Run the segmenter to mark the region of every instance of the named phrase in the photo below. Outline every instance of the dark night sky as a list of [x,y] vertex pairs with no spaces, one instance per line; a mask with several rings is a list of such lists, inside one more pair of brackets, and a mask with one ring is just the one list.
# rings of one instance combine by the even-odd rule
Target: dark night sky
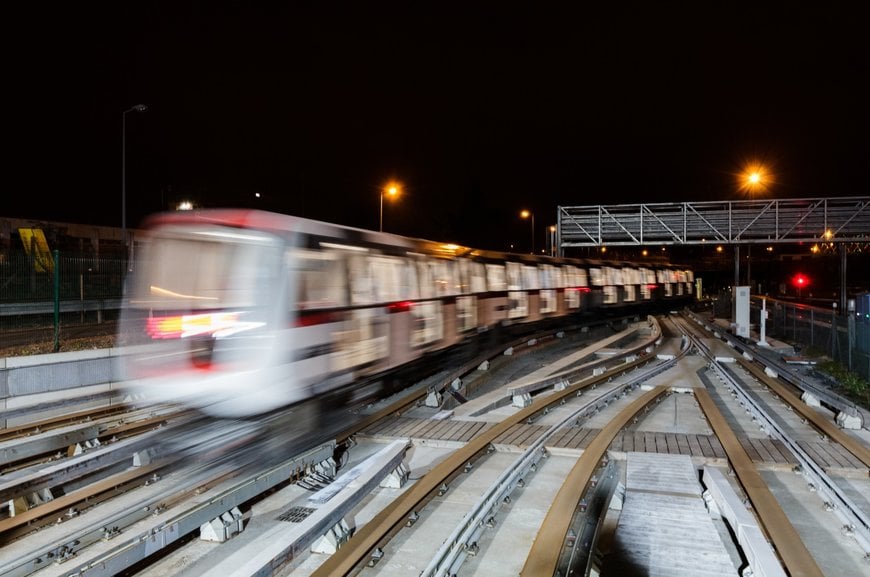
[[541,243],[559,205],[740,199],[734,176],[746,162],[759,160],[771,167],[775,180],[769,194],[782,198],[869,195],[868,49],[860,13],[846,4],[649,2],[575,3],[571,10],[506,3],[449,3],[109,2],[38,5],[7,11],[8,41],[5,120],[10,171],[0,215],[120,226],[122,111],[137,103],[148,104],[148,112],[127,114],[128,226],[184,197],[206,206],[252,206],[376,230],[380,187],[392,177],[404,184],[404,196],[383,208],[386,231],[495,249],[528,243],[529,225],[517,216],[522,207],[534,210]]

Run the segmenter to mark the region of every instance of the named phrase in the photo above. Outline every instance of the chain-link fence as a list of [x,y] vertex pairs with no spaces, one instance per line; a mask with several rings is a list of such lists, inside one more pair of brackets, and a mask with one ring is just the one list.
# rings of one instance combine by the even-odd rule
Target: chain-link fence
[[5,251],[0,260],[0,350],[29,347],[60,351],[64,343],[79,339],[113,335],[121,304],[126,263],[119,259],[66,256],[57,251],[41,254],[35,251]]
[[[825,309],[770,299],[766,299],[767,318],[766,325],[766,336],[797,344],[808,351],[826,355],[850,371],[857,373],[866,380],[870,380],[870,322],[866,319],[858,317],[854,313],[844,316],[835,308]],[[761,311],[763,306],[761,298],[753,297],[751,304],[751,323],[756,327],[760,326]]]

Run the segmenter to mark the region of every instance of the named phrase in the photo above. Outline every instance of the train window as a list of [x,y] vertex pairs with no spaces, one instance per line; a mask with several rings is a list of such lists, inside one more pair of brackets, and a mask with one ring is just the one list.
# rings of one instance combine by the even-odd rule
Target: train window
[[665,284],[669,282],[666,275],[666,271],[663,269],[658,269],[656,272],[657,280],[658,284]]
[[477,328],[477,301],[475,297],[466,295],[467,296],[458,296],[456,300],[456,312],[457,316],[458,330],[464,332]]
[[553,286],[557,288],[565,288],[567,285],[567,278],[566,271],[564,267],[553,267],[553,273],[555,278]]
[[348,271],[350,291],[350,304],[354,306],[372,304],[376,302],[374,281],[368,255],[348,255]]
[[299,276],[299,293],[297,297],[298,307],[302,309],[311,309],[347,306],[346,276],[344,262],[339,252],[327,250],[318,251],[301,249],[292,254],[294,261],[293,267]]
[[435,297],[434,286],[432,276],[432,272],[429,265],[430,263],[425,260],[417,261],[417,271],[420,290],[420,298],[425,299],[430,299]]
[[430,301],[418,303],[411,309],[414,321],[411,338],[411,345],[414,347],[422,346],[440,340],[443,336],[443,326],[442,303],[439,301]]
[[590,281],[592,286],[601,286],[605,285],[605,276],[603,271],[601,267],[594,266],[596,267],[590,267],[589,270]]
[[481,263],[471,261],[471,293],[482,293],[486,292],[486,271],[485,266]]
[[640,271],[641,278],[641,282],[645,284],[655,284],[656,280],[654,271],[648,268],[641,268]]
[[522,290],[523,288],[522,267],[521,263],[511,262],[506,263],[507,281],[507,288],[509,291]]
[[571,287],[583,287],[588,286],[586,270],[582,268],[571,265],[566,267],[566,286]]
[[624,284],[622,270],[618,268],[612,267],[605,267],[605,285],[614,285],[619,286]]
[[334,347],[331,353],[331,362],[333,370],[348,370],[354,367],[376,362],[378,359],[385,358],[388,353],[388,345],[387,324],[383,317],[378,318],[376,309],[351,310],[342,330],[333,333]]
[[405,259],[404,264],[404,269],[407,286],[406,300],[416,300],[420,298],[419,281],[418,283],[417,266],[416,261],[412,259]]
[[432,276],[433,289],[435,297],[441,297],[455,294],[455,290],[453,286],[452,271],[448,261],[440,260],[435,260],[430,263],[430,268]]
[[178,233],[169,232],[166,236],[155,235],[147,248],[135,277],[136,282],[131,294],[131,303],[158,309],[205,309],[261,306],[274,300],[276,280],[281,269],[281,250],[278,243],[273,237],[252,232],[243,240],[218,235],[219,230],[207,229],[189,229]]
[[400,258],[388,256],[372,256],[370,259],[374,282],[375,293],[375,297],[378,302],[384,303],[400,301],[407,299],[406,279],[404,278],[402,262]]
[[457,262],[453,260],[447,260],[445,262],[448,275],[448,279],[447,290],[449,295],[457,295],[467,293],[467,288],[463,290],[462,285],[465,284],[467,287],[467,283],[463,283],[461,282],[460,277],[459,266]]
[[576,266],[570,265],[566,265],[563,269],[563,271],[565,286],[569,287],[573,287],[578,286],[578,270]]
[[498,292],[507,290],[506,270],[504,266],[499,264],[486,264],[486,268],[487,286],[489,291],[496,291]]
[[459,259],[454,262],[454,275],[456,294],[468,294],[471,292],[470,287],[470,268],[471,262],[466,259]]
[[538,267],[534,265],[525,265],[523,268],[523,288],[526,290],[536,290],[541,288],[541,276],[538,270]]
[[559,284],[560,278],[558,273],[560,269],[552,265],[544,264],[539,267],[540,275],[541,279],[539,285],[541,289],[548,289],[557,288],[562,285]]

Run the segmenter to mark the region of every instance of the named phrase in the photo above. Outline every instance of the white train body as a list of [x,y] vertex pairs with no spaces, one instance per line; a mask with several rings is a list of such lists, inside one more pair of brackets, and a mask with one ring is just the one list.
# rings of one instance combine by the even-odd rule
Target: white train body
[[124,343],[137,346],[137,354],[125,355],[126,386],[141,399],[183,404],[223,418],[253,416],[342,388],[354,396],[353,384],[368,376],[385,374],[422,356],[457,345],[497,327],[527,327],[597,307],[627,306],[691,296],[692,272],[686,269],[497,253],[373,232],[260,211],[215,209],[153,216],[136,253],[122,320]]

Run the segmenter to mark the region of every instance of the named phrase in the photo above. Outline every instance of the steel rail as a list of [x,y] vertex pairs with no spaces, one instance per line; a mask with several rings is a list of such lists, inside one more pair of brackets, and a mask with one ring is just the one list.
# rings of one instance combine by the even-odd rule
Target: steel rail
[[[757,399],[740,385],[736,376],[714,359],[709,353],[705,354],[712,359],[711,366],[732,391],[739,396],[741,403],[761,425],[765,433],[781,441],[798,460],[801,466],[801,472],[811,485],[822,495],[838,517],[845,523],[845,528],[856,540],[866,553],[870,552],[870,518],[831,478],[784,429],[780,423],[766,412]],[[831,426],[824,418],[802,404],[798,405],[794,404],[794,397],[777,383],[777,387],[781,389],[786,396],[782,397],[803,414],[809,421],[825,430],[831,430],[841,436],[843,435]],[[755,366],[749,364],[750,368],[757,370]],[[698,343],[698,339],[693,338],[693,342]]]
[[132,406],[127,403],[94,409],[90,409],[54,417],[30,423],[10,427],[0,430],[0,443],[11,439],[39,434],[55,429],[81,423],[91,423],[98,419],[126,413],[132,411]]
[[578,504],[607,449],[621,429],[648,405],[669,391],[668,387],[659,385],[634,401],[607,424],[584,451],[566,478],[552,503],[533,543],[525,564],[520,573],[521,577],[538,577],[554,575],[557,569],[562,545]]
[[[735,357],[736,362],[742,366],[764,385],[774,391],[779,397],[796,411],[813,423],[818,430],[844,447],[866,466],[870,468],[870,450],[862,443],[833,424],[798,398],[786,387],[776,379],[767,374],[760,365],[764,365],[754,355],[752,361],[742,356]],[[745,353],[746,348],[728,338],[722,338],[725,342],[734,347],[738,352]],[[704,349],[709,351],[705,344]],[[691,325],[682,325],[686,327]]]
[[[454,575],[464,560],[468,550],[472,549],[486,526],[486,521],[498,511],[504,499],[545,454],[545,445],[559,431],[571,422],[579,422],[579,417],[588,416],[588,410],[601,404],[607,404],[616,397],[621,396],[628,389],[634,387],[674,365],[677,360],[671,360],[639,374],[632,374],[629,382],[617,384],[610,389],[582,404],[538,436],[508,468],[504,470],[490,487],[476,502],[446,540],[425,569],[420,573],[420,577]],[[580,499],[581,491],[573,505],[575,510]],[[566,525],[562,540],[569,530]],[[557,556],[561,547],[555,551]]]
[[706,389],[696,388],[695,395],[711,427],[722,444],[731,466],[759,517],[761,525],[772,542],[791,577],[825,577],[804,544],[802,539],[788,518],[756,468]]
[[[147,539],[139,536],[120,545],[101,557],[96,564],[87,562],[76,570],[93,574],[112,574],[143,558],[163,546],[167,546],[180,536],[197,528],[203,523],[231,507],[226,503],[248,501],[258,492],[265,491],[287,478],[287,474],[260,473],[248,478],[257,480],[240,484],[237,498],[231,489],[206,507],[189,514],[181,514],[175,521],[150,530]],[[91,532],[86,531],[75,536],[61,537],[62,541],[30,554],[32,563],[22,560],[26,566],[34,568],[48,558],[81,554],[88,543],[93,541],[92,534],[100,535],[98,528]],[[120,512],[118,520],[108,524],[122,526],[127,524],[120,519],[130,520],[149,515],[155,510],[161,510],[169,506],[170,500],[165,494],[158,505],[137,506],[125,512]],[[38,475],[36,479],[29,475],[18,480],[28,485],[28,491],[48,481],[44,475]],[[30,573],[23,565],[18,565],[11,572],[18,576]],[[54,472],[62,477],[70,477],[70,472],[62,469]],[[14,483],[6,486],[7,492],[15,492]],[[627,364],[619,369],[625,370],[633,365]],[[398,410],[393,406],[386,414]],[[73,466],[81,468],[81,462]],[[86,460],[90,455],[83,455]],[[106,525],[101,521],[100,526]]]
[[794,394],[781,384],[769,376],[758,366],[748,361],[738,359],[739,363],[764,385],[772,390],[790,406],[804,417],[811,421],[813,425],[826,435],[844,447],[866,466],[870,468],[870,450],[857,439],[845,433],[838,427],[833,424],[804,402],[794,396]]
[[[329,443],[314,448],[272,467],[239,478],[243,471],[227,459],[220,463],[196,463],[184,471],[178,471],[172,487],[162,492],[134,498],[133,503],[122,510],[94,514],[91,522],[71,535],[60,536],[52,542],[30,551],[16,559],[1,559],[0,564],[0,575],[12,577],[26,577],[52,561],[86,558],[86,549],[92,544],[112,538],[119,540],[117,545],[69,569],[68,575],[109,576],[115,575],[200,528],[205,523],[292,478],[302,471],[332,455],[335,444]],[[124,539],[118,537],[141,520],[154,517],[153,525]]]
[[[517,423],[529,420],[549,406],[556,403],[584,388],[604,381],[647,362],[646,358],[639,358],[608,370],[597,376],[593,375],[544,398],[539,398],[507,419],[495,425],[472,439],[464,446],[439,463],[420,479],[376,515],[336,552],[325,561],[312,573],[310,577],[345,576],[351,574],[367,557],[390,539],[400,528],[406,524],[414,511],[426,503],[446,481],[457,475],[464,466],[486,450],[493,441]],[[650,343],[660,338],[660,330],[658,324],[654,323],[655,329],[650,338]]]
[[[409,407],[413,407],[422,399],[426,397],[431,390],[435,390],[443,394],[451,385],[455,381],[476,370],[482,363],[504,355],[504,351],[510,348],[532,347],[543,341],[554,337],[558,332],[564,332],[564,328],[557,331],[544,331],[531,335],[527,335],[489,350],[466,362],[455,370],[448,372],[446,376],[439,380],[441,384],[428,387],[422,387],[409,393],[402,398],[393,399],[381,408],[365,414],[359,414],[354,426],[338,435],[338,442],[343,442],[365,428],[391,414],[400,414]],[[597,326],[598,322],[585,325],[577,325],[581,328],[585,326]]]
[[68,425],[20,436],[0,442],[0,467],[5,474],[12,470],[18,470],[36,463],[43,463],[59,452],[71,456],[76,445],[94,440],[116,442],[137,433],[164,426],[168,421],[182,415],[177,412],[157,414],[150,410],[105,416],[89,421],[83,421]]
[[[99,501],[101,495],[116,492],[144,482],[170,463],[165,461],[125,471],[100,480],[79,490],[68,493],[11,517],[0,519],[0,546],[10,542],[25,532],[33,531],[38,527],[59,522],[66,517],[79,515],[78,506],[85,504],[89,508]],[[52,515],[50,519],[45,518]]]
[[793,439],[787,434],[777,421],[768,415],[754,398],[745,391],[740,390],[736,377],[732,376],[727,369],[716,364],[714,367],[723,379],[729,383],[740,395],[745,405],[762,425],[763,430],[769,435],[779,439],[799,461],[801,466],[800,472],[816,490],[821,495],[826,499],[826,503],[845,524],[846,531],[852,535],[867,554],[870,554],[870,517],[850,498],[812,457]]
[[[741,364],[748,366],[757,364],[774,371],[785,381],[790,383],[797,388],[815,396],[831,407],[839,411],[859,417],[863,428],[867,428],[870,423],[870,412],[854,402],[825,387],[819,386],[799,376],[780,361],[770,357],[770,351],[753,345],[749,345],[721,331],[715,331],[719,338],[737,351],[744,355],[749,355],[751,359],[745,357],[738,360]],[[714,332],[705,322],[692,313],[686,313],[708,331]]]

